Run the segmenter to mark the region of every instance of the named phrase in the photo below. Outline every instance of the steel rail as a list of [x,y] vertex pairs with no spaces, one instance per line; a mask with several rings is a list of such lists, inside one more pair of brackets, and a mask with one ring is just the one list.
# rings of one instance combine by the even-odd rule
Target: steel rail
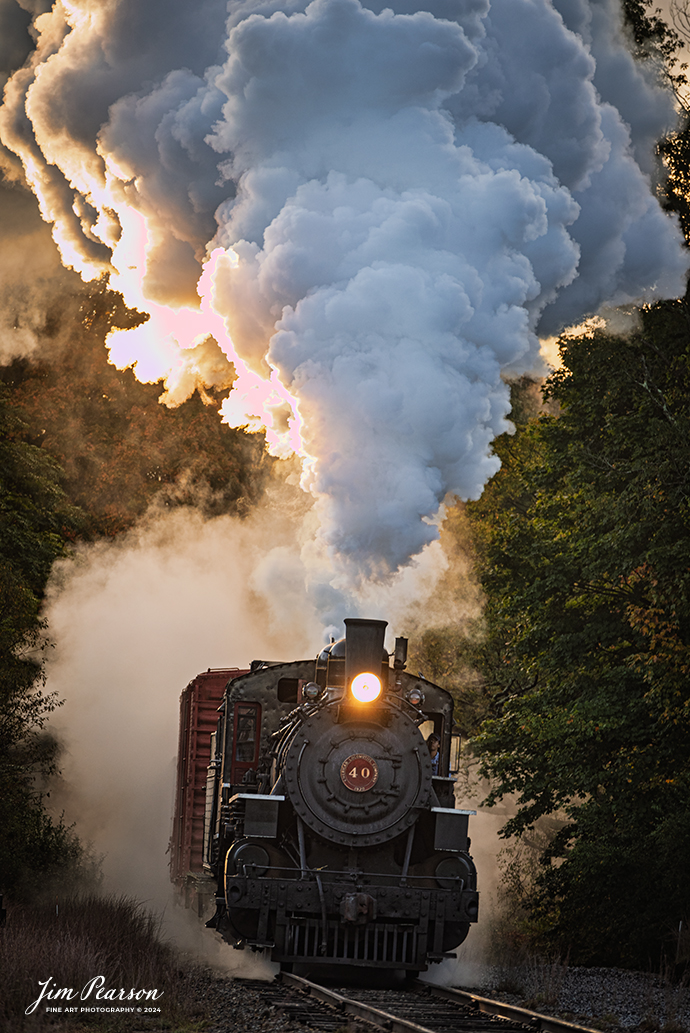
[[[601,1033],[599,1031],[503,1002],[477,995],[467,991],[438,986],[417,979],[412,985],[427,990],[434,996],[470,1007],[489,1016],[502,1018],[545,1033]],[[435,1033],[431,1029],[355,999],[346,997],[332,990],[291,973],[281,972],[279,978],[285,984],[299,989],[310,996],[345,1013],[372,1023],[392,1033]]]
[[330,1005],[345,1013],[370,1022],[393,1033],[434,1033],[427,1028],[400,1018],[367,1004],[341,995],[320,985],[290,973],[281,972],[279,977],[282,982],[299,989],[318,1000]]
[[591,1028],[579,1025],[551,1016],[541,1014],[524,1008],[474,994],[468,991],[434,985],[417,979],[413,985],[421,986],[431,991],[432,995],[471,1005],[481,1012],[491,1015],[501,1017],[530,1026],[545,1033],[601,1033]]

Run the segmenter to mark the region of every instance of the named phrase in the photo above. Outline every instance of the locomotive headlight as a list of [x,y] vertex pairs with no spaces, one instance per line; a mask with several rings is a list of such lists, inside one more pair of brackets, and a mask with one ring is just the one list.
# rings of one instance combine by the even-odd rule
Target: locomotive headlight
[[351,684],[351,690],[352,694],[359,702],[366,703],[372,702],[377,699],[381,692],[381,681],[376,675],[369,673],[362,673],[355,677]]
[[314,682],[310,682],[304,686],[302,691],[303,697],[311,701],[318,699],[322,690],[320,685]]

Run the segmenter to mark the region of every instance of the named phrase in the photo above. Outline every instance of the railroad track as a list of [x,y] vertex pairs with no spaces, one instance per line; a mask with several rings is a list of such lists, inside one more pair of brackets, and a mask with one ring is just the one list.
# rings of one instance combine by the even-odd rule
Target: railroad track
[[[512,1033],[525,1033],[526,1029],[554,1033],[597,1033],[584,1027],[460,990],[435,986],[417,979],[407,990],[331,989],[288,973],[281,973],[278,978],[284,987],[291,987],[301,991],[300,995],[329,1006],[338,1012],[370,1023],[391,1033]],[[301,1021],[307,1021],[308,1010],[294,1017]]]

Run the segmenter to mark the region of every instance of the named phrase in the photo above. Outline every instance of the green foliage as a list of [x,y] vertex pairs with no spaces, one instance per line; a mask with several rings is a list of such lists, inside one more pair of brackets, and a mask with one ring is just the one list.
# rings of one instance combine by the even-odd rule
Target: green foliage
[[59,752],[55,741],[35,734],[35,729],[27,732],[21,745],[11,750],[0,765],[0,822],[3,832],[0,842],[0,885],[13,901],[36,901],[45,899],[59,885],[61,893],[73,886],[99,885],[100,877],[98,862],[89,857],[73,830],[61,819],[52,818],[46,811],[44,797],[40,790],[40,774],[36,768],[48,759],[54,762]]
[[1,393],[0,398],[0,829],[0,889],[17,897],[32,891],[48,874],[66,870],[82,853],[77,841],[61,821],[53,822],[44,811],[40,784],[56,769],[57,745],[40,731],[49,713],[59,704],[54,695],[42,692],[42,657],[44,624],[40,616],[40,603],[53,561],[63,553],[66,536],[77,532],[81,515],[67,503],[59,482],[60,472],[56,462],[42,450],[22,440],[26,430]]
[[26,724],[36,724],[41,713],[50,708],[50,701],[38,693],[31,691],[41,671],[39,606],[52,563],[64,550],[64,529],[76,527],[76,513],[68,507],[59,484],[59,471],[55,462],[38,448],[22,441],[23,426],[9,407],[4,393],[0,399],[0,750],[4,754]]
[[503,833],[521,833],[544,815],[559,814],[565,823],[546,852],[534,918],[546,941],[571,951],[572,960],[643,965],[662,951],[666,935],[690,914],[690,894],[684,874],[690,845],[690,684],[687,677],[690,658],[690,314],[686,301],[664,303],[642,313],[642,329],[628,340],[598,332],[562,342],[563,367],[547,381],[545,399],[561,411],[526,419],[514,437],[505,436],[496,443],[504,465],[479,502],[468,506],[481,556],[481,576],[487,599],[483,672],[494,693],[495,716],[485,723],[476,744],[494,784],[490,800],[515,793],[520,806]]

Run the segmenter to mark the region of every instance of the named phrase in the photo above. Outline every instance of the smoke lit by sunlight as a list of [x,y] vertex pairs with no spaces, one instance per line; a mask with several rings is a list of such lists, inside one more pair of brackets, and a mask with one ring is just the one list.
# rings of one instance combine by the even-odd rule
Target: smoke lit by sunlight
[[87,280],[103,276],[146,321],[131,329],[112,328],[107,341],[113,363],[147,382],[163,381],[162,402],[178,406],[194,392],[225,392],[220,415],[230,426],[265,432],[269,452],[303,459],[302,487],[318,499],[319,535],[352,583],[390,578],[438,537],[438,513],[447,495],[475,499],[498,467],[491,441],[510,426],[507,379],[558,364],[555,334],[602,309],[682,294],[689,262],[677,221],[663,210],[650,187],[658,160],[654,144],[675,118],[673,96],[631,55],[617,3],[559,5],[501,0],[459,6],[451,18],[444,2],[420,10],[349,0],[302,0],[285,12],[275,0],[260,6],[206,0],[198,10],[175,0],[160,15],[160,0],[95,5],[89,0],[59,0],[32,20],[33,49],[8,75],[0,121],[6,176],[31,187],[66,264]]

